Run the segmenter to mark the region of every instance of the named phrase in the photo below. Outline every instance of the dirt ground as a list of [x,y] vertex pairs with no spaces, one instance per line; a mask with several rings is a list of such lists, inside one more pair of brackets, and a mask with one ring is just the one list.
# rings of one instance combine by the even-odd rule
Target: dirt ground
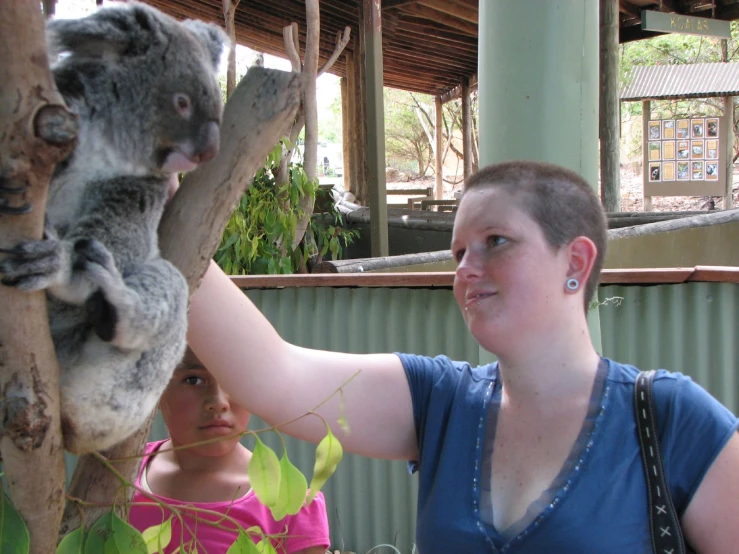
[[[712,199],[715,209],[723,209],[723,197],[697,197],[693,196],[685,197],[678,196],[674,197],[652,197],[652,211],[683,211],[708,210]],[[642,186],[642,177],[640,173],[636,173],[625,167],[621,172],[621,212],[628,212],[643,211]],[[403,182],[387,182],[388,189],[398,188],[425,187],[434,186],[434,176],[419,180]],[[462,182],[454,184],[445,182],[443,198],[453,198],[455,192],[462,190]],[[735,169],[733,182],[734,207],[739,207],[739,169]],[[395,196],[392,201],[401,201],[401,197]]]

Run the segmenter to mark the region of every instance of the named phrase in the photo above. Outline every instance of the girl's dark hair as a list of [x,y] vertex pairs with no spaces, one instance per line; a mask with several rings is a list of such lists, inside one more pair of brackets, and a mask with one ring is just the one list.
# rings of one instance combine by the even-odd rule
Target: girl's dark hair
[[596,291],[604,261],[607,241],[607,221],[600,202],[592,187],[577,173],[550,163],[525,160],[515,160],[492,165],[483,168],[465,182],[464,191],[488,187],[502,187],[513,196],[521,197],[519,205],[541,228],[548,243],[555,249],[561,248],[580,235],[592,240],[597,249],[597,255],[585,288],[585,311]]

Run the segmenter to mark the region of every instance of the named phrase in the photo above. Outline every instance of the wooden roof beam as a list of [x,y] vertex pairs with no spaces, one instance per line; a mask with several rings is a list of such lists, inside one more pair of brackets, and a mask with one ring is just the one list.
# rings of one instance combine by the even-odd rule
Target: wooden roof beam
[[417,3],[419,0],[382,0],[382,9],[388,9],[395,8]]
[[430,8],[433,8],[476,25],[478,24],[478,9],[466,3],[456,0],[419,0],[419,4],[422,4]]
[[[461,97],[462,91],[462,85],[460,84],[440,95],[442,103],[443,104]],[[476,73],[470,77],[468,86],[470,91],[476,89],[478,85],[478,77]]]
[[452,28],[468,35],[476,37],[478,32],[478,27],[476,23],[471,23],[455,16],[450,15],[442,11],[435,8],[431,8],[419,3],[420,4],[410,4],[403,7],[403,12],[412,14],[422,18],[428,19]]

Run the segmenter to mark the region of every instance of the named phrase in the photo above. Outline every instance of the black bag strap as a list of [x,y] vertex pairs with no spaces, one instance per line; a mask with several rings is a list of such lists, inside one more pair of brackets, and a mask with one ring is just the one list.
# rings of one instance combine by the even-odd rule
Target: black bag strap
[[665,478],[657,431],[657,424],[652,391],[652,387],[655,371],[646,371],[639,374],[636,380],[635,391],[635,411],[637,427],[648,492],[648,503],[653,553],[658,554],[686,554],[686,549],[679,522]]

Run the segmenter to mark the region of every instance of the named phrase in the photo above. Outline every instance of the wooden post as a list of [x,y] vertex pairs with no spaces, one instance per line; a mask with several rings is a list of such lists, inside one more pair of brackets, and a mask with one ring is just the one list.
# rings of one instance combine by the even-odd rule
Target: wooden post
[[651,197],[646,195],[645,185],[648,178],[647,174],[649,170],[649,152],[647,139],[649,131],[648,127],[651,116],[650,100],[646,100],[642,102],[642,112],[643,134],[642,142],[643,154],[643,165],[642,170],[643,182],[642,186],[643,196],[643,203],[644,211],[648,212],[652,210],[652,204]]
[[442,143],[442,104],[440,96],[435,96],[435,153],[435,199],[442,199],[443,195],[443,178]]
[[371,235],[371,252],[373,257],[389,255],[388,238],[385,168],[385,149],[384,144],[385,134],[384,125],[382,32],[380,3],[375,0],[363,0],[363,22],[365,49],[367,137],[369,206],[371,215],[370,227]]
[[350,130],[353,126],[350,122],[350,100],[348,88],[349,72],[349,55],[346,55],[347,76],[340,79],[341,99],[342,138],[343,178],[344,190],[349,191],[351,187],[350,170],[351,172],[351,147]]
[[725,120],[728,125],[728,131],[726,134],[726,193],[724,197],[723,209],[729,209],[733,208],[733,170],[734,166],[733,159],[734,155],[733,142],[734,134],[733,129],[734,115],[734,104],[733,97],[728,96],[723,98],[724,104],[724,110]]
[[462,81],[461,86],[462,118],[464,169],[464,177],[465,181],[472,175],[473,141],[471,119],[471,106],[470,101],[469,78],[465,77]]
[[[734,106],[733,97],[728,96],[723,98],[724,106],[724,113],[726,124],[728,124],[728,131],[726,134],[726,193],[724,197],[723,209],[731,209],[733,206],[733,163],[734,155],[733,148],[734,126]],[[728,62],[728,41],[724,38],[721,42],[722,62]]]
[[618,0],[600,0],[600,106],[599,115],[601,201],[606,212],[620,212],[620,173],[619,144],[620,129],[619,96],[619,60],[618,51],[619,19]]
[[355,142],[356,163],[354,173],[356,180],[354,187],[356,199],[359,204],[368,205],[369,201],[368,192],[368,166],[367,135],[366,98],[365,63],[365,32],[363,24],[362,9],[360,5],[359,36],[355,44],[354,59],[355,83]]

